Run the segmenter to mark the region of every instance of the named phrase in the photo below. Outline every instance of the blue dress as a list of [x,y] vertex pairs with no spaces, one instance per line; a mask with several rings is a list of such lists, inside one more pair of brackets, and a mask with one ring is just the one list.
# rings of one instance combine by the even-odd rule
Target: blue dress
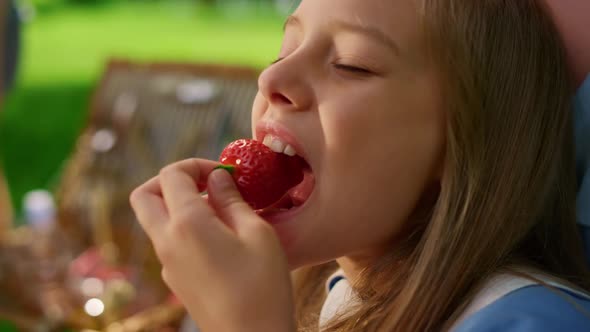
[[552,290],[542,286],[535,285],[519,289],[503,297],[477,312],[467,318],[452,331],[454,332],[577,332],[590,331],[590,297],[564,290]]

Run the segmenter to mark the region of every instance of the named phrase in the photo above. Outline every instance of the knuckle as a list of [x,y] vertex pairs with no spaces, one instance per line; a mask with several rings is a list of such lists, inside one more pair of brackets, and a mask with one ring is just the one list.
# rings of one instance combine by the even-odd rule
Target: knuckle
[[159,245],[154,248],[157,256],[161,263],[164,265],[168,264],[173,258],[174,254],[174,251],[169,244],[161,243]]
[[142,193],[140,188],[137,188],[133,190],[129,196],[129,202],[131,206],[136,206],[139,201],[140,201]]
[[168,285],[170,284],[170,274],[169,274],[167,269],[166,268],[162,268],[161,273],[162,280]]
[[176,164],[172,164],[162,168],[159,172],[159,175],[162,177],[166,177],[170,174],[176,171]]
[[198,167],[200,166],[200,162],[198,158],[196,158],[192,157],[194,158],[189,158],[185,160],[185,163],[189,164],[189,166],[194,167]]
[[188,158],[190,159],[186,159],[181,162],[177,163],[177,168],[182,169],[186,172],[193,175],[198,174],[200,173],[201,165],[199,159],[195,158]]
[[188,159],[187,159],[170,164],[162,168],[159,173],[160,176],[164,176],[172,173],[177,172],[185,168],[195,169],[199,169],[200,166],[199,159],[195,158],[190,158]]
[[182,205],[179,209],[175,211],[170,224],[171,231],[173,236],[182,238],[191,233],[195,231],[196,226],[199,219],[203,218],[203,215],[196,209],[195,209],[194,205],[187,201],[187,203]]

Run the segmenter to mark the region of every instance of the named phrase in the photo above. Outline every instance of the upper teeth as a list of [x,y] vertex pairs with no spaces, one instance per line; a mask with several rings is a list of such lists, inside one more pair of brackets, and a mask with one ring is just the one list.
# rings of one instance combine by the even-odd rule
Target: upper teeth
[[279,138],[271,135],[266,135],[263,141],[263,144],[268,147],[273,151],[277,153],[283,153],[289,156],[295,156],[296,152],[294,148],[290,145],[286,143]]

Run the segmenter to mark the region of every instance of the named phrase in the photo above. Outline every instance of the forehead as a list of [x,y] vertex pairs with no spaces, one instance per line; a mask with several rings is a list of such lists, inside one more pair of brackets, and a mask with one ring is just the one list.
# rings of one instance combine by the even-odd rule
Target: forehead
[[312,25],[317,27],[322,24],[329,24],[336,21],[343,21],[354,24],[379,29],[393,39],[404,48],[411,45],[419,36],[420,27],[418,13],[416,6],[415,0],[302,0],[301,4],[294,14],[302,19],[304,25]]

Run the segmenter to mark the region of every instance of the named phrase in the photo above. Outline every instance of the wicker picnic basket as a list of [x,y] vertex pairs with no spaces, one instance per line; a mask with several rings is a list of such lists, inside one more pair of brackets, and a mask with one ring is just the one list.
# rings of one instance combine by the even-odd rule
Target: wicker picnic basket
[[164,166],[172,162],[195,156],[216,159],[224,146],[235,138],[251,136],[250,112],[257,89],[258,70],[246,67],[167,63],[135,63],[123,60],[113,60],[109,64],[92,97],[87,123],[78,140],[74,153],[65,166],[57,195],[60,229],[78,258],[70,266],[68,272],[81,279],[121,273],[134,288],[133,299],[95,319],[93,326],[72,326],[79,329],[86,328],[116,331],[130,323],[133,328],[123,328],[124,332],[155,330],[178,318],[181,310],[177,303],[166,301],[170,294],[160,279],[160,269],[150,244],[137,222],[128,202],[129,193],[137,186],[154,175]]

